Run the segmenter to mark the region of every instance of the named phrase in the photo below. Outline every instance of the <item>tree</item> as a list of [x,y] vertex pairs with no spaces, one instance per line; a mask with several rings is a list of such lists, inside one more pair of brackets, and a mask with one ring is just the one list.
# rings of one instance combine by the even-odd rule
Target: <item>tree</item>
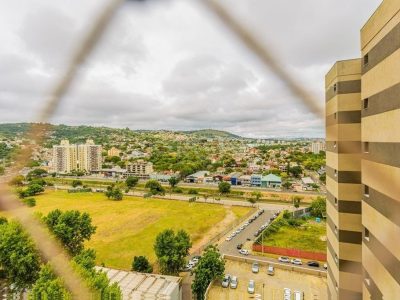
[[65,288],[62,283],[61,279],[57,278],[54,274],[49,264],[42,267],[39,273],[39,277],[33,286],[29,294],[29,300],[44,299],[71,299],[71,295],[69,293]]
[[319,177],[319,180],[324,183],[326,183],[326,173],[322,173]]
[[15,285],[16,289],[19,290],[26,288],[30,288],[32,286],[39,276],[40,263],[40,259],[33,242],[18,223],[12,221],[10,222],[3,222],[0,226],[0,266],[4,271],[9,282]]
[[156,180],[150,180],[146,182],[145,188],[149,189],[151,194],[154,195],[159,195],[157,194],[163,195],[165,194],[165,190],[160,183]]
[[207,247],[196,268],[194,271],[195,276],[194,280],[192,284],[192,292],[196,295],[198,300],[203,300],[205,292],[210,283],[214,280],[218,279],[222,279],[223,275],[225,271],[225,263],[218,250],[214,245]]
[[0,175],[4,175],[5,171],[5,167],[4,166],[0,166]]
[[176,233],[171,229],[167,229],[160,233],[156,238],[154,246],[154,250],[157,257],[160,268],[161,274],[172,275],[177,275],[182,268],[184,267],[185,263],[185,257],[189,254],[189,250],[192,245],[189,235],[185,231],[181,230]]
[[84,242],[89,239],[96,231],[96,227],[92,225],[91,217],[86,213],[81,213],[77,210],[73,210],[62,212],[57,209],[50,212],[44,219],[44,221],[52,233],[59,239],[70,254],[74,256],[80,253],[84,248]]
[[49,173],[47,171],[43,169],[38,168],[31,171],[27,174],[27,180],[29,181],[35,178],[39,178],[43,177]]
[[108,199],[116,200],[116,201],[124,199],[123,198],[123,194],[121,190],[113,184],[113,185],[107,187],[105,194]]
[[223,181],[219,183],[218,186],[219,191],[221,194],[225,194],[229,193],[231,188],[231,184],[229,182],[225,182]]
[[130,176],[126,179],[125,183],[129,190],[132,189],[138,184],[139,178],[134,176]]
[[18,191],[21,198],[34,196],[42,192],[44,192],[44,187],[41,185],[37,183],[31,183],[27,188],[27,189]]
[[299,166],[295,166],[290,168],[290,172],[294,177],[299,178],[302,173],[303,173],[303,169]]
[[174,176],[172,176],[168,181],[171,188],[172,190],[179,182],[179,178],[178,178]]
[[75,188],[79,186],[82,186],[83,185],[81,180],[73,180],[72,183],[72,187]]
[[310,207],[311,209],[311,215],[315,217],[319,217],[321,218],[326,216],[326,199],[320,196],[313,200]]
[[290,197],[292,198],[293,205],[295,208],[299,208],[300,207],[300,203],[303,198],[304,197],[298,196],[297,195],[295,196]]
[[262,196],[261,192],[257,191],[253,191],[251,194],[252,196],[255,200],[255,202],[256,202],[260,200]]
[[145,256],[135,256],[132,263],[132,271],[147,273],[152,273],[153,271],[153,269],[148,260]]
[[292,185],[292,183],[288,181],[285,181],[282,185],[285,189],[289,189]]

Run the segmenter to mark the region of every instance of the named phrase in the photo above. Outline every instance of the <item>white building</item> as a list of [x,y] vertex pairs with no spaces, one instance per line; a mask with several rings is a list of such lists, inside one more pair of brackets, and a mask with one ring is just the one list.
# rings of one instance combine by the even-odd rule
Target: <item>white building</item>
[[116,283],[118,284],[121,290],[123,300],[137,300],[148,299],[182,300],[182,286],[181,281],[183,280],[179,277],[151,274],[147,274],[134,272],[130,272],[100,267],[96,267],[96,269],[105,273],[109,279],[111,284]]
[[93,140],[87,140],[85,144],[78,145],[74,144],[70,144],[68,140],[62,140],[60,145],[53,145],[53,158],[52,167],[54,172],[59,173],[70,173],[75,170],[76,171],[82,171],[89,172],[93,170],[100,170],[102,163],[102,146],[94,144]]
[[319,154],[321,150],[322,151],[325,151],[326,147],[325,149],[325,142],[321,141],[315,141],[317,142],[312,142],[311,145],[311,152],[315,154]]

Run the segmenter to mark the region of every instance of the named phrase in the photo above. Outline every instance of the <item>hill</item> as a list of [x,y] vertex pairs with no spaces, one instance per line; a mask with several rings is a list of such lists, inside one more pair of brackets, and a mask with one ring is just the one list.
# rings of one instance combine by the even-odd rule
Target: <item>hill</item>
[[217,130],[211,129],[200,129],[202,130],[186,131],[182,131],[181,133],[185,134],[194,135],[198,137],[211,138],[225,138],[238,139],[243,138],[239,136],[226,131]]

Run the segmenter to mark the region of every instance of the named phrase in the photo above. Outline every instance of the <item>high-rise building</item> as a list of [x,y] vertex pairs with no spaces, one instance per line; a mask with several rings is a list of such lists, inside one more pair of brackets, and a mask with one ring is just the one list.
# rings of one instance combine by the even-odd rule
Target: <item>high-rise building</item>
[[102,146],[94,144],[93,140],[87,140],[85,144],[75,145],[77,144],[70,144],[68,140],[63,140],[60,144],[53,146],[53,168],[54,172],[59,173],[70,173],[73,171],[83,171],[88,172],[101,169],[102,163]]
[[311,143],[311,152],[314,154],[318,154],[321,152],[319,151],[324,151],[326,150],[325,146],[325,142],[321,141],[315,141]]
[[384,0],[376,11],[361,30],[361,59],[337,62],[326,76],[326,130],[327,152],[327,184],[328,196],[327,207],[328,265],[328,292],[330,299],[400,299],[400,132],[397,127],[400,126],[400,0]]

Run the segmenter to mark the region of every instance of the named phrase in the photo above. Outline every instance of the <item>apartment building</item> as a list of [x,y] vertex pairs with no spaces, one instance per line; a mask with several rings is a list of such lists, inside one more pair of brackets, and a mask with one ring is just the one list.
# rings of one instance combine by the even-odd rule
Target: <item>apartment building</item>
[[384,0],[361,30],[361,59],[337,62],[326,76],[326,119],[327,179],[328,199],[327,203],[328,225],[327,231],[328,241],[328,292],[330,299],[399,299],[400,295],[400,134],[398,128],[400,124],[400,0]]
[[362,197],[361,174],[361,59],[341,61],[335,64],[326,76],[326,161],[327,211],[327,227],[328,247],[327,251],[328,269],[328,289],[332,299],[361,299],[362,292],[361,249],[362,234],[361,215],[361,201]]
[[326,150],[325,146],[325,142],[321,141],[316,141],[311,143],[311,152],[314,154],[318,154],[321,152],[319,151],[324,151]]
[[93,140],[87,140],[85,144],[70,144],[68,140],[62,140],[60,145],[53,145],[53,160],[52,167],[54,172],[59,173],[70,173],[73,171],[83,171],[88,172],[101,169],[102,163],[102,146],[94,144]]
[[149,175],[154,172],[153,165],[151,162],[141,161],[136,161],[135,163],[131,163],[127,165],[127,176],[134,176],[138,177],[142,179],[147,179],[151,176]]

